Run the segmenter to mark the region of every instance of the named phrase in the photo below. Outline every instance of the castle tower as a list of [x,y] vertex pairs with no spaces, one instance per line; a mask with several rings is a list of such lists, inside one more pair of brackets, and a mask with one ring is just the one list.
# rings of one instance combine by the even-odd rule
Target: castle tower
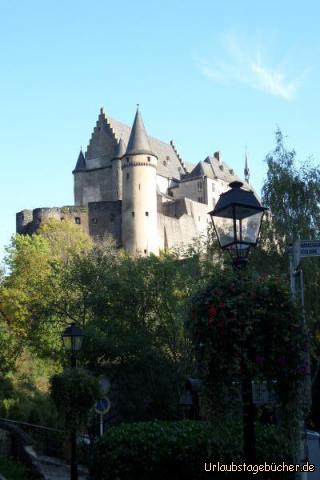
[[112,164],[112,201],[122,200],[122,158],[124,157],[126,150],[124,142],[121,137],[120,140],[116,147],[115,154],[111,162]]
[[134,255],[146,255],[150,253],[158,253],[157,213],[156,182],[157,157],[152,151],[139,109],[137,109],[126,152],[122,162],[122,243],[125,250]]
[[80,206],[84,204],[83,199],[83,172],[85,172],[86,168],[86,162],[81,148],[75,168],[72,173],[73,173],[74,177],[74,195],[75,205]]

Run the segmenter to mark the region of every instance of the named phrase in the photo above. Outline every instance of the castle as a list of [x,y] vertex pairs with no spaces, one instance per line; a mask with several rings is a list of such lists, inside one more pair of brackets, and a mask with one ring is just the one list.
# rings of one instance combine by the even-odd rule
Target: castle
[[[112,236],[117,244],[133,255],[157,254],[160,250],[188,244],[201,235],[206,235],[209,219],[208,212],[214,208],[220,194],[227,189],[229,183],[239,179],[231,168],[223,161],[219,152],[207,157],[196,165],[183,162],[173,142],[165,143],[148,135],[138,107],[132,128],[109,117],[101,110],[85,154],[81,150],[73,173],[74,179],[74,205],[60,208],[40,208],[18,212],[16,219],[16,233],[31,234],[37,230],[42,222],[49,218],[54,218],[60,220],[71,219],[93,237]],[[250,178],[246,161],[245,171],[246,183]]]

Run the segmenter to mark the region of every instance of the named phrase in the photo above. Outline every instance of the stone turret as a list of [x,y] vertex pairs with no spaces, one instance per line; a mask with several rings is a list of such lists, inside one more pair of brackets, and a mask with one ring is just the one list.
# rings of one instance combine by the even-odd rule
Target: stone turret
[[152,252],[156,254],[159,252],[157,229],[157,203],[156,190],[157,157],[152,151],[139,109],[137,109],[126,152],[123,158],[122,163],[123,182],[122,187],[122,239],[123,247],[130,253],[134,255],[146,255]]
[[122,158],[124,157],[126,150],[125,143],[121,137],[120,140],[116,147],[116,150],[113,158],[111,162],[112,164],[112,201],[122,200]]
[[83,205],[83,174],[86,170],[86,163],[84,155],[81,148],[75,168],[72,173],[73,173],[74,177],[74,193],[75,205]]

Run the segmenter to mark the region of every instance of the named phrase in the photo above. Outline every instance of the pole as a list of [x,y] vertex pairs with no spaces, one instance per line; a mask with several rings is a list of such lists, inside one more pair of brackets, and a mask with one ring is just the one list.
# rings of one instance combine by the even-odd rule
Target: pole
[[[243,441],[243,447],[245,462],[248,464],[256,464],[256,440],[254,420],[255,416],[255,411],[253,399],[253,395],[252,382],[245,365],[242,363],[242,378],[241,382],[242,404]],[[233,271],[238,272],[243,271],[247,265],[247,259],[237,258],[233,262]]]
[[243,441],[244,457],[247,464],[256,464],[256,441],[254,421],[254,407],[252,385],[251,379],[249,377],[245,371],[241,384],[242,392],[242,402],[243,424]]
[[[71,472],[70,480],[78,480],[78,475],[77,454],[77,440],[76,427],[75,422],[72,428],[70,436],[71,450],[71,465],[70,474]],[[71,356],[71,368],[74,369],[76,368],[76,359],[75,352],[72,351]]]
[[103,415],[104,414],[100,413],[100,436],[103,436],[103,429],[104,431],[103,426]]
[[[289,258],[289,262],[290,280],[292,297],[295,300],[300,297],[302,312],[302,321],[305,328],[307,327],[305,315],[303,271],[300,267],[300,262],[301,254],[300,256],[301,243],[300,238],[293,243],[292,250],[292,254]],[[299,460],[301,464],[308,460],[308,454],[307,437],[305,423],[305,410],[311,407],[311,379],[309,371],[304,381],[303,390],[299,393],[304,396],[303,409],[301,413],[299,439]],[[310,367],[310,356],[309,347],[307,347],[305,354],[305,362],[309,370]],[[299,476],[300,480],[307,480],[307,472],[300,472]]]

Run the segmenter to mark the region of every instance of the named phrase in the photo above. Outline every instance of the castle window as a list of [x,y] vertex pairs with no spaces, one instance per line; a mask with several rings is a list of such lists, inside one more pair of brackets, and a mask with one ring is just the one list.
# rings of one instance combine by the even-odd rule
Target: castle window
[[144,249],[144,253],[147,254],[147,249]]
[[129,173],[126,174],[126,179],[129,180]]
[[200,181],[197,183],[198,189],[198,191],[201,192],[203,187],[202,181]]
[[75,223],[77,224],[81,224],[81,220],[80,217],[75,217]]
[[93,217],[92,219],[92,223],[95,224],[97,224],[97,218]]
[[198,202],[201,203],[202,203],[202,197],[198,197]]
[[132,216],[133,219],[135,215],[135,212],[131,212]]
[[151,161],[151,157],[148,156],[147,159],[149,163]]
[[147,210],[145,213],[145,216],[149,216],[149,212]]
[[127,164],[129,161],[129,157],[126,158]]
[[169,162],[170,160],[170,156],[166,156],[166,161]]
[[165,166],[167,165],[167,161],[165,159],[163,162],[164,167]]

